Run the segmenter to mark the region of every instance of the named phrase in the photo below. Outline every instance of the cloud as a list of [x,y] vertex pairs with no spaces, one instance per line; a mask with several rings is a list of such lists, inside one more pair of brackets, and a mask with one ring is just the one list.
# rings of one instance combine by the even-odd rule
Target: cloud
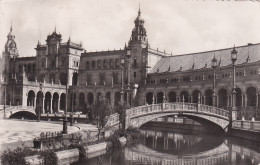
[[[82,42],[86,50],[91,51],[123,48],[125,42],[129,40],[137,13],[139,0],[128,1],[108,0],[73,0],[5,0],[0,2],[2,13],[0,11],[0,48],[3,48],[6,41],[6,37],[9,31],[11,21],[12,21],[17,44],[21,56],[30,56],[35,55],[35,50],[38,40],[44,43],[49,33],[52,33],[56,24],[57,31],[61,33],[65,43],[70,36],[74,42]],[[249,42],[254,43],[260,42],[260,6],[258,2],[214,1],[200,1],[166,0],[163,2],[155,0],[142,0],[141,5],[142,15],[145,20],[145,25],[151,47],[160,49],[175,54],[189,53],[229,47],[235,44],[240,46]]]

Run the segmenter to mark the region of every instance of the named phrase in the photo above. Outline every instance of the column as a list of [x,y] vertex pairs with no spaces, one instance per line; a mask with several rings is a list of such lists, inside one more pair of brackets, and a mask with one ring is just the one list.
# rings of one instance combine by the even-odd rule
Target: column
[[256,107],[258,107],[258,94],[256,94]]
[[60,109],[60,103],[61,105],[60,100],[60,96],[62,95],[59,95],[58,101],[57,105],[58,103],[57,108],[58,112]]
[[36,101],[37,95],[35,95],[34,100],[34,106],[32,107],[36,108]]
[[206,100],[206,96],[203,96],[203,103],[205,106]]
[[244,95],[242,93],[241,98],[241,107],[245,106],[244,105]]
[[216,103],[217,103],[216,107],[219,107],[219,97],[220,96],[216,95]]
[[194,97],[190,96],[190,103],[193,103],[193,98]]
[[52,103],[53,101],[53,96],[51,94],[50,101],[50,113],[53,113]]
[[155,102],[155,97],[153,92],[153,96],[152,100],[153,98],[152,102],[153,100],[152,104],[156,103]]
[[245,101],[244,105],[246,108],[247,104],[247,95],[245,93],[244,97]]
[[227,95],[227,107],[230,107],[230,95]]
[[42,102],[43,100],[42,107],[42,113],[46,112],[45,111],[45,94],[43,94],[43,98]]

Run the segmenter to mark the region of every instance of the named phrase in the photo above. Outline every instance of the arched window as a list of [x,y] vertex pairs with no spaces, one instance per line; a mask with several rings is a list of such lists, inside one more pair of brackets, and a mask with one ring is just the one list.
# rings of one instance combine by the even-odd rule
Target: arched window
[[94,61],[92,61],[92,69],[95,69],[96,67],[96,62]]

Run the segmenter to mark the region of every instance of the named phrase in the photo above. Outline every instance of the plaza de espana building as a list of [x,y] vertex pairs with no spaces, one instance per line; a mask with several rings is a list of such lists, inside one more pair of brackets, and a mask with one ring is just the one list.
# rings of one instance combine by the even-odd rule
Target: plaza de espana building
[[[253,117],[260,120],[260,83],[260,44],[249,44],[242,46],[233,47],[222,49],[196,53],[177,55],[167,54],[166,52],[150,48],[147,34],[141,14],[140,9],[137,17],[134,22],[134,25],[129,42],[123,46],[123,49],[115,50],[88,52],[83,48],[81,44],[69,40],[62,43],[62,35],[57,33],[55,28],[53,33],[47,36],[46,43],[42,44],[39,41],[36,47],[36,56],[28,57],[20,57],[12,26],[7,37],[7,41],[1,59],[1,88],[0,97],[2,106],[6,100],[7,105],[18,106],[31,106],[35,107],[40,106],[43,108],[43,113],[53,113],[65,109],[67,100],[68,111],[72,110],[85,112],[93,107],[99,97],[106,97],[113,108],[124,101],[133,107],[148,104],[156,104],[164,102],[182,102],[197,103],[215,106],[229,110],[232,106],[232,96],[235,85],[235,107],[237,111],[238,119],[244,118],[249,120]],[[231,52],[235,50],[237,54],[237,59],[235,62],[235,74],[234,73],[231,57]],[[216,64],[213,70],[212,64],[213,60]],[[235,84],[233,83],[234,75],[235,75]]]

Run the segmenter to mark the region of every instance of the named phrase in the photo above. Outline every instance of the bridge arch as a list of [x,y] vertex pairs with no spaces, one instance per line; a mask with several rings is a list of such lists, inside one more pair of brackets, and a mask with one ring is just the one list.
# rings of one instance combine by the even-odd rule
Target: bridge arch
[[201,119],[201,121],[206,121],[215,125],[217,125],[223,129],[223,130],[226,129],[229,123],[229,112],[226,110],[215,107],[205,105],[189,103],[163,103],[161,104],[156,104],[137,107],[132,108],[127,110],[127,121],[126,119],[127,126],[131,125],[134,127],[139,127],[145,123],[154,119],[161,117],[173,115],[180,115],[195,118]]
[[8,118],[15,119],[23,119],[21,118],[25,119],[36,120],[37,118],[36,114],[30,111],[19,111],[17,112],[16,112],[9,116],[11,117]]

